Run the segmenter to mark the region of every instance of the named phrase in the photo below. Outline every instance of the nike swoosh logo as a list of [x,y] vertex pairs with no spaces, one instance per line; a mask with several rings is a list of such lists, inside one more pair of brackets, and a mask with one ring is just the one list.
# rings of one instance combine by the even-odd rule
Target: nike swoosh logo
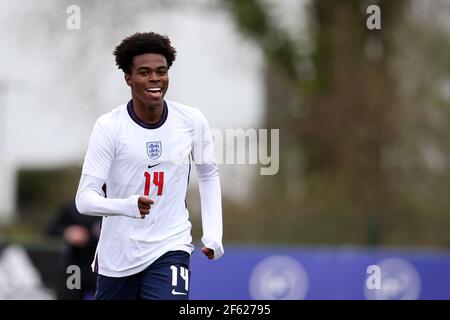
[[162,163],[158,163],[153,165],[148,165],[148,167],[149,169],[158,165]]
[[178,292],[174,290],[176,289],[173,289],[172,292],[173,295],[187,295],[187,293],[182,292]]

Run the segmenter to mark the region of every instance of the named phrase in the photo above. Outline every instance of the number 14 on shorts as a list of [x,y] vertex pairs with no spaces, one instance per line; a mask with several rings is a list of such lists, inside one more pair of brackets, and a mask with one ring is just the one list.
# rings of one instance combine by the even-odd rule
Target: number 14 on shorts
[[[189,270],[183,266],[179,266],[171,265],[170,267],[172,271],[172,284],[173,288],[172,293],[174,295],[187,295],[188,290],[189,286]],[[186,292],[180,292],[176,290],[178,283],[178,278],[179,280],[178,273],[183,281],[184,279],[184,288]]]

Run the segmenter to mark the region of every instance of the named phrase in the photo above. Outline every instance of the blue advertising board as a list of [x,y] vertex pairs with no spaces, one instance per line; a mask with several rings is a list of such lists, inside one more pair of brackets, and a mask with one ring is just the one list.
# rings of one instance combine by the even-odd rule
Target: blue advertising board
[[344,247],[329,248],[325,247],[276,247],[226,246],[224,256],[218,260],[212,261],[208,260],[197,250],[193,255],[191,261],[191,275],[190,298],[194,300],[201,299],[209,300],[228,299],[239,300],[255,299],[286,300],[313,299],[436,299],[450,299],[450,251],[439,250],[393,249],[375,249]]

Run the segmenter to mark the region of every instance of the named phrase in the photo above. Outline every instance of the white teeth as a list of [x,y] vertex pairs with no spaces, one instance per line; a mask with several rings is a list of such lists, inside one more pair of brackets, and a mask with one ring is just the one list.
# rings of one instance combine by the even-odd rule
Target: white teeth
[[161,90],[161,88],[149,88],[145,89],[147,92],[160,92]]

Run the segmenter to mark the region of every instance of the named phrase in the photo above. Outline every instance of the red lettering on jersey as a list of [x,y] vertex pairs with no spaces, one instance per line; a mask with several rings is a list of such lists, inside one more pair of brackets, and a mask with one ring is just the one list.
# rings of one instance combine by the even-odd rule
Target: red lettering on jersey
[[154,172],[153,179],[153,184],[158,187],[157,195],[159,196],[162,195],[164,180],[164,172]]
[[149,172],[145,172],[144,174],[145,178],[144,194],[145,196],[149,196],[150,189],[150,185],[151,177]]
[[[153,184],[157,187],[158,187],[157,191],[157,195],[160,196],[162,195],[164,182],[164,172],[154,172],[153,175]],[[145,178],[144,193],[145,196],[149,196],[150,192],[151,175],[149,172],[145,172],[144,175]]]

